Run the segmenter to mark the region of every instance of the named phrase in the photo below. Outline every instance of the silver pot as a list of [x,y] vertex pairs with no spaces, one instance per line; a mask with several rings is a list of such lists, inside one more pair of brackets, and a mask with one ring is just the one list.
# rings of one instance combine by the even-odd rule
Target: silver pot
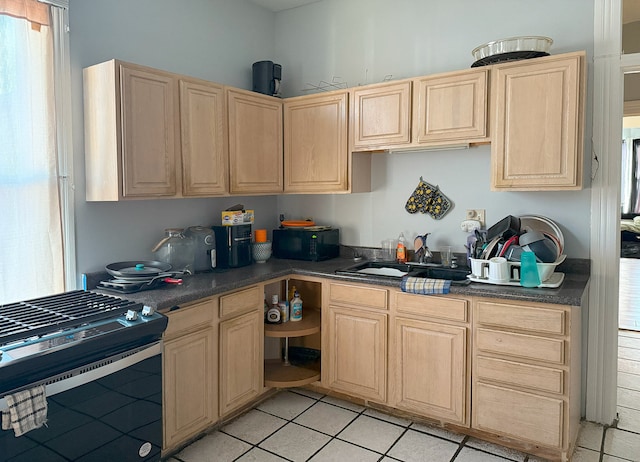
[[203,226],[191,226],[185,230],[185,235],[191,237],[195,242],[194,272],[208,271],[216,267],[216,253],[215,234],[212,228]]

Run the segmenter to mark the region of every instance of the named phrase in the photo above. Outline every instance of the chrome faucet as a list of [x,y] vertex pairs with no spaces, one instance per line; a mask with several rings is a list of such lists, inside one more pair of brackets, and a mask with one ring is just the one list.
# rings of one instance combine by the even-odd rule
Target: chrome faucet
[[357,261],[361,261],[363,258],[363,256],[359,254],[357,249],[351,246],[345,245],[346,244],[341,244],[341,246],[350,249],[353,253],[353,260],[357,262]]
[[427,238],[430,233],[427,233],[422,236],[420,236],[422,241],[422,245],[419,252],[419,258],[418,262],[422,264],[427,263],[432,259],[433,255],[427,245]]

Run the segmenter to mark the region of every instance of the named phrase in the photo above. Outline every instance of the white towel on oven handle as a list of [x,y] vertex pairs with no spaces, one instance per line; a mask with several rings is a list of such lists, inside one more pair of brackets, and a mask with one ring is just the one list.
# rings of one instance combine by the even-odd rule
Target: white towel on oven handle
[[8,430],[13,428],[16,437],[20,436],[29,431],[40,427],[47,422],[47,409],[46,390],[44,384],[36,387],[5,396],[9,410],[2,412],[2,430]]

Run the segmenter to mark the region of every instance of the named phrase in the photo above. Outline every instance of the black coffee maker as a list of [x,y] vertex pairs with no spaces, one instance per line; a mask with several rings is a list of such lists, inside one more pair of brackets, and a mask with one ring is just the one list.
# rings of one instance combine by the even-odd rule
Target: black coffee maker
[[282,76],[282,66],[271,61],[261,61],[253,63],[252,67],[253,77],[253,91],[272,96],[280,96],[280,84]]
[[232,268],[245,266],[252,263],[252,228],[251,224],[244,224],[232,226],[213,226],[216,242],[217,268]]

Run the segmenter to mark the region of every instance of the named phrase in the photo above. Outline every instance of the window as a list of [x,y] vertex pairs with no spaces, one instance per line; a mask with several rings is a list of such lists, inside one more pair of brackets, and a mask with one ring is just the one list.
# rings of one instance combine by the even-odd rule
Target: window
[[68,97],[69,69],[60,63],[67,61],[68,39],[65,25],[67,16],[66,9],[30,0],[8,0],[0,5],[0,141],[0,221],[2,228],[0,247],[0,304],[61,292],[66,289],[69,271],[75,271],[71,225],[73,218],[68,184],[69,174],[65,170],[71,153],[64,147],[69,139],[70,102]]

